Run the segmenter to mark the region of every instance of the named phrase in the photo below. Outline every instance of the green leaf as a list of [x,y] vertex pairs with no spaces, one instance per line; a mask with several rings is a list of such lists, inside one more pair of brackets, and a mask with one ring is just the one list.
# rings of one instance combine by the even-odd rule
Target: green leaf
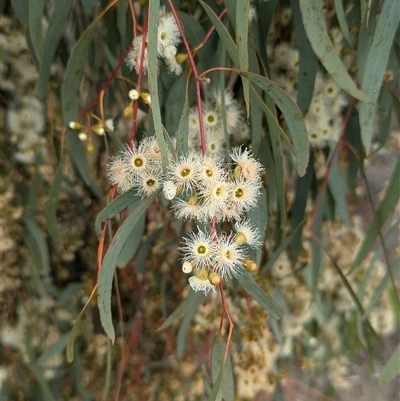
[[46,361],[53,356],[63,352],[67,345],[70,333],[65,333],[52,345],[37,359],[36,363],[40,365],[44,363]]
[[[64,0],[62,1],[58,0],[55,5],[53,14],[49,24],[43,50],[43,54],[40,71],[37,93],[40,98],[43,98],[50,75],[51,71],[51,67],[58,45],[63,33],[67,22],[67,18],[74,0]],[[32,3],[36,0],[31,0],[31,5]]]
[[399,374],[400,370],[400,344],[398,344],[392,355],[388,361],[384,365],[379,378],[380,383],[385,384],[389,383],[391,381]]
[[[266,115],[268,127],[269,139],[272,150],[274,170],[274,174],[276,193],[280,215],[281,222],[283,223],[285,219],[285,205],[284,182],[283,160],[282,155],[282,148],[280,140],[280,135],[288,139],[277,121],[277,117],[275,107],[273,101],[269,96],[265,96],[265,103],[252,90],[251,95],[257,102]],[[272,177],[268,178],[272,180]]]
[[226,360],[224,364],[224,356],[227,345],[220,332],[218,332],[215,338],[212,351],[212,361],[211,368],[212,378],[214,385],[211,395],[209,396],[209,400],[215,400],[234,401],[234,387],[232,367],[229,351]]
[[322,9],[322,2],[319,0],[299,0],[304,27],[309,41],[315,53],[322,64],[331,76],[343,90],[352,96],[364,102],[371,102],[369,98],[362,92],[358,90],[335,51],[328,34]]
[[148,207],[149,207],[160,192],[160,189],[153,194],[139,203],[139,204],[119,228],[110,244],[104,257],[98,280],[98,304],[100,315],[102,325],[106,333],[113,342],[115,339],[115,331],[112,323],[111,304],[111,292],[114,273],[118,258],[128,236]]
[[145,227],[145,215],[142,215],[128,236],[122,249],[117,261],[117,267],[124,268],[133,257],[137,251],[142,240]]
[[348,274],[354,271],[361,263],[370,251],[377,237],[382,226],[393,212],[396,207],[400,197],[400,187],[398,183],[400,175],[400,159],[398,159],[392,174],[391,179],[385,192],[385,194],[376,212],[376,216],[379,222],[380,227],[377,227],[375,218],[371,223],[367,231],[367,233],[360,247],[349,271]]
[[188,97],[189,96],[185,95],[185,99],[181,116],[179,122],[176,134],[176,150],[179,155],[187,153],[188,147],[189,122],[189,108]]
[[[363,318],[366,318],[374,307],[376,306],[385,290],[390,283],[392,282],[391,279],[390,274],[389,276],[388,272],[376,288],[371,297],[368,305],[365,310]],[[394,264],[392,267],[392,273],[393,277],[400,273],[400,260],[398,259]]]
[[[371,47],[369,51],[361,84],[361,88],[375,105],[378,98],[390,51],[399,22],[400,18],[400,8],[398,2],[385,1],[383,5],[376,27]],[[374,124],[373,125],[375,106],[370,104],[364,103],[360,105],[359,113],[362,141],[367,153],[369,153]]]
[[345,39],[350,47],[354,49],[354,41],[350,34],[349,26],[348,26],[344,9],[342,0],[334,0],[336,14],[342,34]]
[[180,318],[184,315],[198,302],[202,299],[202,303],[206,299],[203,293],[199,292],[190,291],[188,295],[182,302],[174,311],[164,322],[156,331],[160,331],[163,330],[172,324],[176,320]]
[[299,226],[304,223],[305,215],[305,211],[314,174],[314,165],[313,161],[314,157],[311,152],[310,162],[307,168],[306,173],[303,177],[298,177],[295,186],[295,199],[292,207],[290,224],[292,232],[290,236],[294,236],[290,242],[290,256],[292,260],[296,260],[302,249],[302,230],[299,230]]
[[157,31],[160,2],[159,0],[154,0],[149,3],[149,17],[148,25],[149,29],[148,34],[148,55],[149,59],[148,64],[148,73],[149,89],[151,97],[152,109],[152,116],[158,144],[160,148],[162,160],[164,168],[167,168],[168,164],[168,160],[167,147],[164,136],[161,118],[161,109],[158,91],[158,74],[157,51],[157,39],[158,29]]
[[44,11],[45,0],[30,0],[29,3],[30,4],[29,11],[29,31],[33,46],[36,56],[41,64],[43,49],[43,35],[42,22]]
[[11,0],[12,5],[19,20],[20,20],[24,27],[27,27],[29,22],[29,9],[30,3],[26,0]]
[[27,241],[30,252],[30,256],[38,272],[46,276],[50,273],[50,269],[49,252],[47,243],[46,238],[43,232],[39,227],[35,221],[29,215],[24,215],[22,219],[28,230],[28,236]]
[[238,277],[238,281],[246,292],[265,309],[269,313],[276,318],[279,318],[280,314],[281,314],[279,310],[269,297],[257,283],[252,280],[251,274],[245,272],[244,274]]
[[204,297],[197,297],[195,301],[191,305],[189,309],[186,313],[179,328],[177,339],[177,349],[176,353],[178,358],[183,358],[186,345],[186,334],[190,323],[193,318],[197,312],[199,307],[204,301]]
[[300,176],[304,176],[307,167],[309,156],[309,150],[307,133],[305,124],[300,110],[293,100],[280,88],[272,81],[265,77],[249,72],[239,72],[239,74],[244,75],[252,82],[264,90],[269,97],[271,97],[283,114],[286,122],[288,126],[296,153],[297,163],[297,171]]
[[336,152],[334,156],[334,159],[331,164],[331,167],[328,178],[328,185],[333,198],[334,198],[336,211],[341,217],[344,223],[348,228],[350,225],[350,219],[348,211],[348,206],[346,196],[346,192],[345,171],[340,171],[338,164],[338,153]]
[[98,237],[100,237],[102,233],[102,224],[107,220],[112,218],[122,211],[130,205],[134,204],[139,202],[140,198],[137,194],[136,190],[131,190],[122,194],[117,197],[111,202],[101,211],[97,217],[95,224],[95,230]]
[[82,318],[88,306],[92,300],[96,292],[97,288],[97,284],[96,284],[92,291],[92,292],[89,297],[74,323],[72,330],[71,330],[67,346],[66,354],[67,360],[70,363],[74,361],[74,346],[75,340],[79,334],[81,329],[81,326]]
[[290,2],[292,9],[292,17],[297,39],[299,54],[299,70],[297,88],[297,103],[304,117],[308,110],[313,95],[315,79],[317,70],[318,62],[317,58],[308,40],[303,24],[298,0],[291,0]]
[[53,184],[50,195],[49,203],[47,207],[47,228],[50,235],[54,241],[60,240],[61,236],[60,232],[57,225],[57,219],[56,215],[58,202],[59,197],[63,180],[63,168],[64,164],[61,160],[57,168]]
[[234,64],[239,68],[239,57],[237,48],[233,40],[225,26],[222,23],[218,17],[208,5],[201,0],[199,1],[211,21],[227,50]]
[[[263,186],[261,189],[261,194],[256,207],[248,212],[247,213],[248,218],[251,222],[253,226],[257,227],[261,235],[264,239],[267,225],[268,214],[267,207],[267,194]],[[259,247],[256,251],[256,257],[255,261],[258,267],[261,264],[262,251]]]
[[[236,41],[238,53],[238,58],[239,64],[238,68],[243,71],[247,71],[249,66],[248,51],[248,37],[249,19],[247,16],[249,15],[250,1],[242,1],[236,3]],[[250,107],[249,82],[242,77],[243,88],[243,92],[246,108],[247,118],[249,118],[250,111]]]

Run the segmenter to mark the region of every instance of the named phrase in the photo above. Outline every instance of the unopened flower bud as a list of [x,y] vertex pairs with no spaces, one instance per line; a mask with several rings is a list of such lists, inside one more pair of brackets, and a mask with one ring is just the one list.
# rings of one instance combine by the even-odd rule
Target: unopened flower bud
[[234,240],[236,244],[240,245],[247,242],[246,236],[241,232],[237,232],[235,235]]
[[210,272],[208,276],[208,278],[211,284],[215,286],[220,284],[221,280],[220,276],[215,272]]
[[105,134],[105,131],[103,126],[101,125],[98,125],[91,127],[92,131],[96,133],[97,135],[102,136]]
[[187,274],[192,272],[193,270],[193,266],[191,262],[187,261],[185,261],[182,265],[182,271]]
[[85,132],[81,132],[78,134],[78,138],[82,141],[88,140],[87,139],[87,134]]
[[138,100],[140,96],[140,93],[135,89],[131,89],[133,90],[130,90],[128,95],[131,100],[134,101]]
[[131,117],[132,117],[134,109],[133,107],[133,103],[131,103],[125,108],[123,113],[125,118],[127,119]]
[[188,57],[187,53],[178,53],[175,57],[178,64],[182,64],[184,62],[188,59]]
[[246,270],[250,272],[254,272],[258,271],[258,267],[256,263],[252,260],[248,259],[241,259],[241,261],[245,266]]
[[70,121],[68,124],[68,126],[69,128],[74,130],[78,130],[82,128],[82,126],[79,122],[75,121]]
[[151,97],[149,93],[140,93],[140,96],[145,103],[151,107],[152,105],[151,101]]

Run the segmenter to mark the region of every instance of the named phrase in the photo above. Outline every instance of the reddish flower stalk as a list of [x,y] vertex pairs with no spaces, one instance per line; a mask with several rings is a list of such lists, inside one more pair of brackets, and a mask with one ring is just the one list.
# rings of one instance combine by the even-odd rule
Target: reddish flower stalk
[[[148,18],[148,12],[147,10],[145,21],[143,28],[143,32],[142,39],[144,41],[144,45],[142,47],[141,51],[139,68],[137,86],[136,88],[138,92],[140,92],[143,76],[143,64],[145,52],[147,44]],[[130,147],[133,147],[137,126],[138,103],[138,101],[135,101],[134,104],[133,119],[132,123],[131,132]]]

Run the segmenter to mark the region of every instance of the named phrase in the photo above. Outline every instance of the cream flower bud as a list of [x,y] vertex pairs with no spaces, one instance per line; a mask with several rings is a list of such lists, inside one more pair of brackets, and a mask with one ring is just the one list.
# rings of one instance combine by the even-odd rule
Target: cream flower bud
[[133,90],[130,90],[128,95],[131,100],[134,101],[138,100],[140,96],[139,92],[135,89],[131,89]]

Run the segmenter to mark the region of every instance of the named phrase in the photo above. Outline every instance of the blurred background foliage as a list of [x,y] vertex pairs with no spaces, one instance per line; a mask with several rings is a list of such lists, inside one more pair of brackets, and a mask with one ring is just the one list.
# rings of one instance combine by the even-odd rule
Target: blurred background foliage
[[[128,92],[137,85],[138,74],[123,63],[134,35],[141,34],[149,10],[147,1],[114,0],[4,0],[0,2],[1,222],[0,338],[2,349],[0,361],[1,397],[5,400],[307,400],[394,399],[399,368],[399,319],[398,274],[400,270],[399,221],[399,69],[400,61],[399,8],[396,0],[357,0],[181,1],[173,0],[187,39],[194,53],[197,70],[211,80],[200,84],[205,107],[214,91],[230,90],[241,109],[241,119],[232,135],[225,135],[224,149],[244,145],[252,149],[265,168],[264,191],[255,210],[247,214],[263,233],[264,247],[251,255],[260,268],[257,274],[248,273],[224,286],[227,305],[235,325],[225,372],[219,377],[227,330],[218,330],[222,309],[219,296],[193,293],[188,286],[176,249],[181,237],[193,225],[175,219],[165,199],[150,200],[143,206],[133,190],[113,198],[106,171],[109,158],[130,141],[132,122]],[[136,139],[156,135],[162,149],[175,146],[179,155],[190,146],[190,112],[196,108],[194,82],[188,61],[182,61],[182,75],[176,76],[150,55],[148,76],[143,76],[141,91],[150,93],[152,109],[144,96],[138,103]],[[98,254],[104,255],[119,226],[126,229],[117,239],[119,251],[104,260],[106,294],[100,292],[100,313],[115,330],[115,344],[104,333],[94,291],[99,270]],[[157,21],[159,2],[150,2],[150,21]],[[109,223],[103,248],[98,251],[105,220]],[[157,33],[156,25],[149,24],[150,44]],[[82,124],[80,131],[68,128],[71,120]],[[182,43],[177,50],[185,55]]]

